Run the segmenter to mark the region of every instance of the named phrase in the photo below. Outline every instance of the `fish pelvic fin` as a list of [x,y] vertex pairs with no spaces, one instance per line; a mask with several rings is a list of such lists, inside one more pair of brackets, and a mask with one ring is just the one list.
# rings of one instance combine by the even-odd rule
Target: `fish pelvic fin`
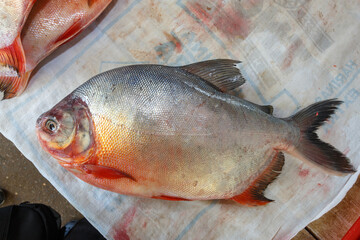
[[210,60],[191,64],[180,67],[182,69],[203,79],[213,87],[222,92],[226,93],[240,86],[245,83],[245,79],[241,73],[239,68],[236,65],[242,62],[228,59],[213,59],[215,60]]
[[274,181],[281,172],[282,168],[284,164],[284,154],[278,151],[274,151],[274,154],[271,155],[272,159],[269,165],[254,181],[244,192],[239,195],[232,197],[232,200],[244,205],[251,206],[258,206],[265,205],[273,201],[269,199],[264,196],[264,192],[268,185]]
[[0,76],[0,92],[3,92],[3,98],[1,99],[0,100],[9,99],[17,96],[21,94],[26,88],[28,84],[31,73],[31,71],[27,72],[26,72],[18,77]]
[[320,140],[316,132],[316,131],[325,121],[331,117],[331,116],[342,102],[336,99],[327,100],[315,103],[300,111],[286,120],[291,121],[300,128],[300,138],[299,142],[290,153],[303,160],[307,160],[322,168],[327,171],[329,171],[334,174],[352,173],[356,171],[346,156],[331,145]]

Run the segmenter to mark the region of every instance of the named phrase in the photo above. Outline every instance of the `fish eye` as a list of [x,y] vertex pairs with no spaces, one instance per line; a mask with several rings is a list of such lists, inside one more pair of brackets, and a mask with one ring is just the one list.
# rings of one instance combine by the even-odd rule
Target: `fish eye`
[[46,121],[45,126],[48,130],[52,132],[56,132],[58,128],[58,124],[55,120],[51,119],[50,119]]

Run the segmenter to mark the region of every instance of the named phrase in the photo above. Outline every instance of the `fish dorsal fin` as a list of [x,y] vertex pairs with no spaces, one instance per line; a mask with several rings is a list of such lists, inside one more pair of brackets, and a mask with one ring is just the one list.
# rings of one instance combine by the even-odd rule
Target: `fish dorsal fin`
[[276,152],[272,156],[273,158],[270,164],[262,173],[244,192],[239,195],[233,197],[232,199],[237,202],[244,205],[253,206],[265,205],[268,203],[274,201],[269,199],[264,196],[264,192],[268,185],[275,180],[280,173],[284,164],[284,156],[282,152]]
[[236,65],[242,62],[228,59],[213,59],[215,60],[210,60],[191,64],[183,66],[181,68],[192,74],[198,76],[204,80],[209,83],[214,87],[222,92],[227,92],[232,90],[240,86],[245,83],[245,80],[241,73],[239,69]]
[[[213,88],[219,91],[224,93],[228,93],[246,82],[240,70],[236,65],[242,62],[228,59],[213,59],[215,60],[210,60],[191,64],[183,66],[180,68],[186,71],[201,78],[209,85]],[[273,111],[273,107],[270,105],[263,106],[252,103],[250,103],[254,106],[266,113],[272,115]]]

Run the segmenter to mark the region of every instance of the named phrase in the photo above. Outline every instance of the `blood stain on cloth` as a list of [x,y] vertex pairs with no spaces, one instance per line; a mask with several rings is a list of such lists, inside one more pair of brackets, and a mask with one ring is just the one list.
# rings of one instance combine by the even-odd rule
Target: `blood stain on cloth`
[[168,32],[163,32],[163,33],[169,42],[172,42],[175,46],[176,52],[178,53],[182,51],[182,44],[178,37],[174,34],[166,33]]
[[136,207],[131,207],[123,216],[118,224],[114,230],[115,231],[114,235],[114,239],[117,240],[130,240],[130,238],[127,231],[128,226],[131,224],[134,218],[136,211]]
[[249,35],[250,31],[250,20],[246,18],[241,12],[237,12],[232,8],[228,6],[224,6],[223,1],[218,1],[214,7],[204,6],[197,2],[192,2],[187,4],[190,11],[198,18],[208,27],[210,28],[214,27],[220,31],[228,37],[239,37],[245,39]]
[[300,168],[299,171],[298,175],[301,177],[307,177],[309,173],[309,170],[307,169]]
[[323,183],[318,183],[317,185],[319,189],[321,189],[324,194],[328,194],[330,191],[330,187],[327,185]]
[[302,41],[299,39],[297,39],[293,42],[292,42],[287,51],[286,57],[285,57],[281,68],[283,69],[283,70],[288,68],[291,64],[294,58],[295,53],[296,53],[300,46],[302,46]]
[[327,18],[326,20],[326,16],[325,18],[323,14],[320,10],[318,13],[319,17],[323,23],[323,25],[327,25],[328,23]]
[[163,32],[168,41],[169,42],[161,43],[157,46],[154,48],[156,52],[157,56],[158,59],[166,63],[174,53],[174,52],[178,53],[182,51],[182,44],[179,38],[173,33],[171,33]]

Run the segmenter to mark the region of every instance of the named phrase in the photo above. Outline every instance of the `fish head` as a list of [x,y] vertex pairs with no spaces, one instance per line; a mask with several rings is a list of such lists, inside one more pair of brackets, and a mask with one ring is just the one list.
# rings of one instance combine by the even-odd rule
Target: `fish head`
[[36,128],[38,138],[41,146],[55,158],[58,160],[61,165],[69,167],[87,162],[90,158],[95,148],[95,143],[93,133],[93,122],[88,108],[86,103],[78,97],[73,97],[70,95],[64,99],[50,110],[44,113],[37,119]]

